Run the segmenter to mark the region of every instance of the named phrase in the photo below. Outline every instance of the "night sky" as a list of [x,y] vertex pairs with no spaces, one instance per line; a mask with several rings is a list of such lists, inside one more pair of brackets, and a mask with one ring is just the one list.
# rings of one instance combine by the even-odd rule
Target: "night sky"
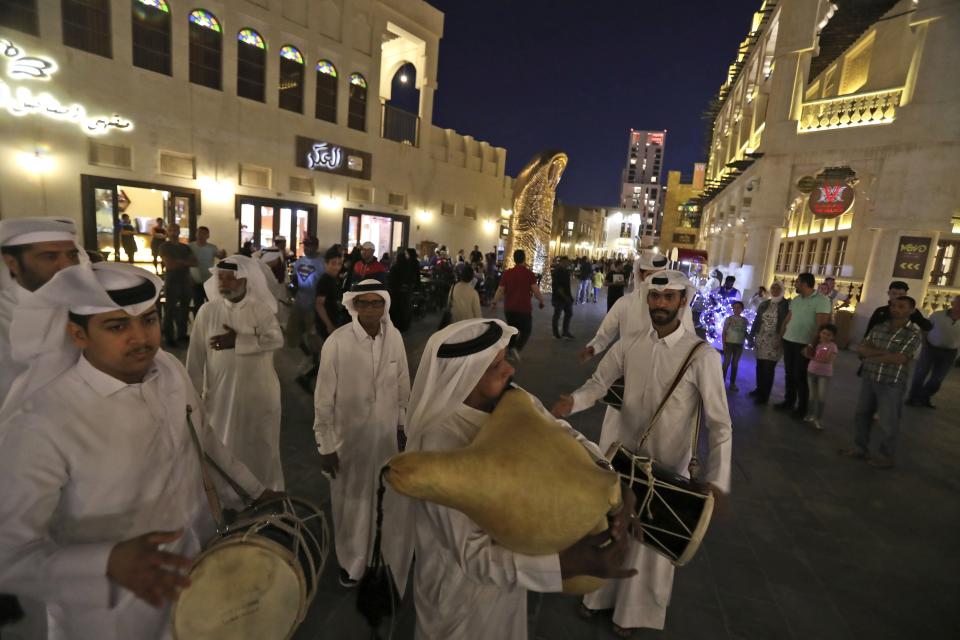
[[619,203],[620,173],[626,160],[628,129],[668,129],[663,182],[669,169],[690,173],[694,162],[703,161],[703,111],[722,83],[739,44],[749,30],[753,12],[759,9],[761,0],[699,0],[655,2],[648,0],[596,0],[589,2],[562,0],[427,0],[445,14],[433,123],[507,149],[507,172],[514,176],[536,153],[552,147],[566,152],[571,158],[557,192],[565,203],[615,206]]

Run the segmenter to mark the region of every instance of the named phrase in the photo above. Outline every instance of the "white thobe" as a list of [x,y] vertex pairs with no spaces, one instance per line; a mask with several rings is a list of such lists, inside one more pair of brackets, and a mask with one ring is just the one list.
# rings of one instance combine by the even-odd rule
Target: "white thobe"
[[[527,591],[558,592],[562,590],[562,577],[558,554],[534,556],[513,552],[495,543],[486,532],[462,512],[430,502],[415,501],[414,513],[416,566],[414,581],[414,594],[417,617],[416,640],[522,640],[527,637]],[[443,424],[431,425],[422,437],[421,450],[446,450],[464,447],[472,441],[490,415],[462,404]],[[599,450],[568,424],[550,417],[561,428],[566,429],[597,458],[601,457]],[[535,398],[536,407],[546,415],[550,415]]]
[[14,312],[20,298],[19,291],[25,291],[18,285],[14,283],[0,291],[0,407],[5,399],[18,375],[27,370],[27,365],[16,362],[12,356],[10,337],[10,330]]
[[[186,366],[195,387],[202,392],[211,427],[228,449],[266,486],[275,490],[283,490],[284,483],[280,457],[281,388],[274,364],[273,351],[283,347],[283,333],[277,320],[270,308],[247,296],[236,303],[223,299],[210,300],[200,308],[193,325]],[[237,332],[235,348],[216,350],[208,345],[211,338],[226,332],[224,324]]]
[[[370,559],[375,532],[376,494],[381,466],[398,451],[397,429],[405,424],[410,392],[410,381],[405,349],[400,332],[391,324],[381,324],[381,332],[373,338],[355,320],[331,333],[322,346],[315,396],[315,436],[321,454],[338,453],[339,471],[330,483],[335,545],[339,565],[355,580],[360,579]],[[384,499],[384,524],[381,550],[402,594],[405,588],[413,551],[412,536],[408,523],[411,501],[387,487]]]
[[[629,449],[650,457],[686,478],[693,449],[692,440],[698,402],[702,399],[704,420],[708,430],[709,452],[707,462],[699,480],[712,484],[724,492],[729,492],[732,437],[732,427],[724,388],[719,356],[714,349],[701,347],[678,385],[665,405],[656,425],[642,448],[639,441],[686,357],[699,338],[681,324],[676,331],[661,339],[653,328],[631,340],[619,340],[603,358],[589,381],[573,393],[573,413],[589,408],[604,395],[610,384],[621,377],[625,378],[624,404],[621,410],[619,440]],[[615,608],[614,623],[625,628],[644,627],[662,629],[671,594],[674,568],[669,560],[652,549],[633,541],[627,559],[638,572],[633,578],[609,582],[599,590],[585,597],[584,604],[591,609]]]
[[[227,452],[203,422],[203,409],[182,365],[174,357],[161,351],[141,384],[127,384],[96,369],[84,358],[25,402],[23,410],[8,419],[0,449],[0,589],[44,601],[48,608],[51,640],[150,640],[171,638],[168,606],[155,609],[106,577],[107,562],[115,544],[152,531],[185,530],[181,538],[162,549],[192,558],[215,532],[203,489],[199,459],[186,424],[186,406],[195,407],[193,418],[206,452],[253,497],[263,492],[263,486]],[[221,496],[230,491],[218,481]]]

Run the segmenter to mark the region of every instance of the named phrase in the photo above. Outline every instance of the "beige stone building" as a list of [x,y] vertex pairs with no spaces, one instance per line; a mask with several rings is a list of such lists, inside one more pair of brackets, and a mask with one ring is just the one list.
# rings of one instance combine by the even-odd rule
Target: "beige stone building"
[[703,191],[706,166],[705,163],[694,163],[692,175],[684,176],[678,171],[668,171],[660,245],[661,251],[669,256],[674,248],[684,251],[684,255],[688,255],[696,249],[700,229],[701,215],[700,205],[693,200]]
[[762,4],[715,103],[715,116],[705,190],[698,201],[704,210],[699,245],[708,251],[713,264],[738,275],[738,283],[748,291],[779,276],[789,281],[799,272],[811,271],[820,277],[833,276],[857,300],[855,320],[861,327],[872,310],[885,302],[890,280],[905,280],[926,312],[943,306],[960,286],[956,257],[960,248],[960,193],[956,177],[960,171],[960,89],[956,69],[960,53],[960,3],[947,0],[782,0]]
[[501,211],[510,209],[511,179],[505,175],[506,150],[431,124],[443,15],[422,0],[24,0],[2,15],[0,27],[0,143],[0,216],[66,215],[82,224],[85,244],[117,256],[117,220],[128,212],[138,232],[137,260],[150,261],[149,230],[155,217],[182,223],[184,237],[193,234],[197,225],[209,226],[214,242],[233,252],[244,240],[267,246],[280,234],[297,249],[303,233],[317,233],[322,243],[374,241],[380,253],[429,241],[446,244],[451,250],[498,242]]

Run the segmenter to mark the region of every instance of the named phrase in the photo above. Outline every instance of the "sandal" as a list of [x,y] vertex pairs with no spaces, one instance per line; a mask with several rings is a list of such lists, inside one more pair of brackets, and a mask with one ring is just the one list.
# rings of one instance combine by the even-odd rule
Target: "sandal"
[[596,615],[601,611],[599,610],[594,610],[589,608],[581,602],[579,606],[579,616],[585,619],[590,619]]
[[628,638],[632,637],[636,629],[630,628],[623,628],[613,622],[612,629],[614,634],[621,638]]

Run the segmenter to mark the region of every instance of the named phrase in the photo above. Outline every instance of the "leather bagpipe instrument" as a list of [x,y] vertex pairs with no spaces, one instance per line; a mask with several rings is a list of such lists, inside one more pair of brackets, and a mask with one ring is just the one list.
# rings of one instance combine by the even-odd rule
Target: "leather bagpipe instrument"
[[[495,542],[512,551],[529,555],[558,554],[589,534],[601,533],[608,528],[608,516],[617,512],[622,504],[621,488],[618,476],[604,459],[597,460],[567,431],[558,426],[555,419],[539,410],[528,393],[516,388],[507,391],[471,443],[459,449],[400,453],[389,460],[384,469],[384,478],[396,491],[409,497],[436,503],[461,511],[488,533]],[[564,593],[587,593],[600,587],[604,580],[588,576],[578,576],[564,581]]]

